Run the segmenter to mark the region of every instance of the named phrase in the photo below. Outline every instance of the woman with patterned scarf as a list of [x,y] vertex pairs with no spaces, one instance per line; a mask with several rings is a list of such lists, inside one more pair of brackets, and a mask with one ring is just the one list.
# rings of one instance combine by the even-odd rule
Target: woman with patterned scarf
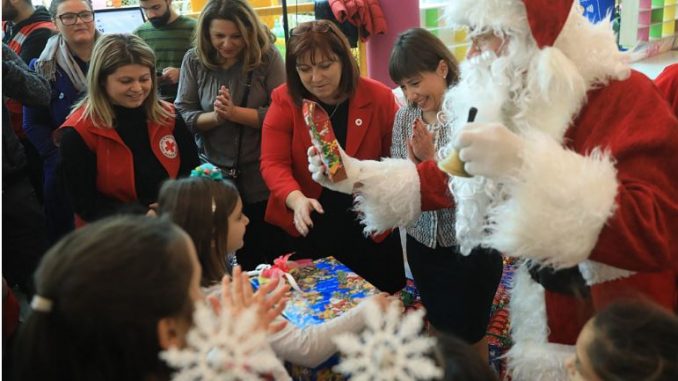
[[51,87],[51,101],[48,107],[24,107],[23,127],[31,142],[36,146],[43,160],[44,182],[44,200],[50,243],[55,242],[63,235],[73,229],[73,210],[63,188],[58,185],[56,172],[60,159],[58,149],[53,138],[53,133],[65,120],[73,105],[86,92],[86,77],[91,53],[98,35],[93,23],[94,17],[91,2],[84,0],[53,0],[49,10],[59,33],[49,39],[44,50],[38,59],[31,62],[30,68],[49,80]]

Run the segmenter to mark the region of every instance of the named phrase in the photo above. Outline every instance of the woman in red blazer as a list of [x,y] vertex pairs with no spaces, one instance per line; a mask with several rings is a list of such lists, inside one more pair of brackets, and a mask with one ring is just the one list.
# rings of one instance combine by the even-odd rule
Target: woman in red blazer
[[273,91],[271,105],[263,122],[261,169],[263,177],[271,191],[266,212],[266,220],[284,229],[292,236],[298,256],[316,258],[332,255],[383,291],[394,292],[403,287],[405,280],[401,246],[397,234],[375,238],[365,237],[352,209],[352,197],[325,189],[313,181],[307,167],[307,150],[311,145],[309,131],[303,119],[301,108],[302,98],[309,98],[319,103],[329,114],[336,137],[342,147],[346,147],[347,154],[362,159],[376,159],[389,156],[393,122],[397,107],[391,90],[382,84],[359,76],[358,67],[345,37],[331,21],[319,20],[301,24],[293,30],[288,44],[286,62],[287,82]]

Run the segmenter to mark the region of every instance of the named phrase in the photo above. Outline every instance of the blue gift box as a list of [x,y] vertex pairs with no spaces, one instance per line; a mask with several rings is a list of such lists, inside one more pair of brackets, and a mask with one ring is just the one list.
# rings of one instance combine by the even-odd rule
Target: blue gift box
[[314,261],[312,265],[292,269],[290,273],[297,283],[302,293],[293,290],[283,314],[291,323],[301,328],[322,323],[338,316],[354,307],[363,299],[379,292],[375,287],[333,257],[328,257]]

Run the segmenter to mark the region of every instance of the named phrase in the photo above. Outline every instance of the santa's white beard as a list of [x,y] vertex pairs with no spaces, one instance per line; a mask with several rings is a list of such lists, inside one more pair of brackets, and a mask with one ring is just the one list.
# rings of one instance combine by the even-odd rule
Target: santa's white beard
[[[478,111],[475,122],[486,123],[499,123],[510,125],[507,115],[511,89],[513,81],[512,74],[516,72],[509,63],[509,57],[498,57],[492,52],[485,52],[480,56],[464,61],[461,65],[461,78],[459,83],[446,94],[444,105],[445,114],[449,115],[451,136],[450,143],[441,150],[440,157],[446,157],[449,149],[453,147],[459,134],[467,124],[469,109],[474,106]],[[501,199],[500,186],[489,179],[477,176],[472,178],[450,177],[449,183],[450,191],[454,195],[456,207],[456,239],[462,254],[468,255],[474,247],[481,245],[486,227],[486,212],[491,205]]]
[[468,112],[471,107],[477,108],[478,112],[475,121],[483,123],[498,122],[504,122],[502,109],[509,99],[510,80],[505,73],[507,69],[507,58],[496,56],[493,52],[488,51],[479,56],[466,60],[460,64],[461,77],[459,83],[446,93],[443,108],[451,123],[451,141],[455,141],[457,136],[467,122]]
[[[586,97],[587,86],[581,75],[567,58],[554,48],[539,50],[514,40],[514,44],[508,47],[509,54],[499,57],[490,53],[461,63],[461,81],[446,94],[443,108],[450,122],[450,143],[440,151],[440,157],[446,157],[448,152],[456,143],[457,137],[467,124],[468,109],[475,107],[479,110],[475,122],[484,123],[500,123],[519,135],[528,136],[534,133],[544,133],[560,142],[572,119],[578,112]],[[456,238],[462,254],[468,255],[474,247],[483,245],[492,230],[487,219],[488,212],[508,197],[501,182],[478,176],[469,178],[451,176],[448,183],[456,202]]]

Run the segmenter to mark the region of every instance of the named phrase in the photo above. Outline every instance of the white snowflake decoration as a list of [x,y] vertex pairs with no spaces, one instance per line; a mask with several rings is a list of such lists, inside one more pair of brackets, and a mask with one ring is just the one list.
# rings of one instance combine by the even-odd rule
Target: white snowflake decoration
[[420,336],[425,311],[421,309],[402,316],[398,304],[390,304],[384,313],[376,302],[369,302],[365,309],[367,328],[359,335],[351,333],[338,335],[334,340],[343,355],[342,360],[334,369],[339,372],[350,375],[352,381],[394,381],[427,380],[440,378],[443,374],[442,370],[436,366],[432,359],[426,357],[426,353],[430,351],[436,342],[434,338]]
[[251,308],[245,310],[235,318],[229,310],[224,310],[219,316],[203,303],[197,303],[194,312],[194,325],[187,335],[187,346],[182,349],[172,348],[160,353],[161,358],[178,371],[172,377],[172,381],[246,381],[263,380],[263,374],[272,374],[276,380],[286,380],[290,378],[268,344],[265,331],[256,328],[258,320],[255,309]]

